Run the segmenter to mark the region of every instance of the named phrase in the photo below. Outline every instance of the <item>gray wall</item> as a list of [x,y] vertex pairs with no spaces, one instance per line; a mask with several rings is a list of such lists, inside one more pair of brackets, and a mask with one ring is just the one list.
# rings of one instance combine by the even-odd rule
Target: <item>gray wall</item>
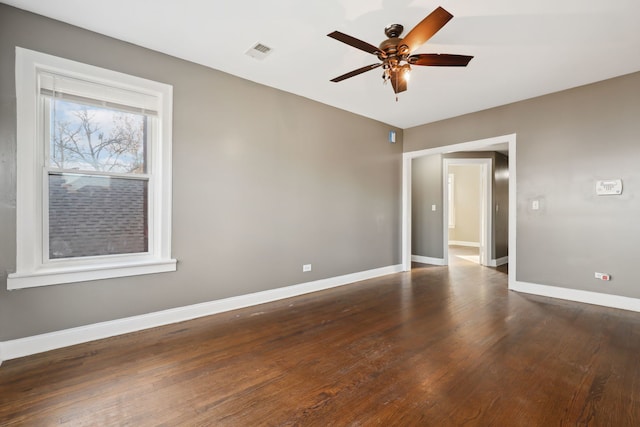
[[499,259],[509,255],[509,162],[509,158],[503,154],[496,152],[494,159],[493,204],[493,222],[494,232],[493,237],[494,251],[494,258]]
[[[516,279],[520,281],[640,298],[640,290],[637,263],[637,243],[640,239],[640,142],[640,72],[605,81],[496,108],[404,130],[404,149],[408,152],[513,133],[517,133],[517,201],[517,264]],[[595,196],[595,180],[619,178],[623,179],[624,189],[622,196]],[[612,282],[597,281],[593,276],[596,271],[612,274]],[[532,211],[530,201],[540,199],[541,210]]]
[[[442,259],[444,257],[443,248],[443,207],[442,156],[440,154],[420,157],[412,160],[412,188],[412,222],[411,226],[412,238],[412,255]],[[432,211],[432,205],[436,205],[436,211]]]
[[[296,284],[400,263],[400,217],[402,130],[201,66],[109,38],[0,4],[0,341]],[[15,204],[16,154],[14,59],[15,45],[174,85],[173,151],[173,256],[178,259],[178,272],[6,291],[6,273],[15,271]],[[397,130],[399,142],[393,145],[386,142],[389,129]],[[302,273],[302,263],[313,263],[312,273]]]

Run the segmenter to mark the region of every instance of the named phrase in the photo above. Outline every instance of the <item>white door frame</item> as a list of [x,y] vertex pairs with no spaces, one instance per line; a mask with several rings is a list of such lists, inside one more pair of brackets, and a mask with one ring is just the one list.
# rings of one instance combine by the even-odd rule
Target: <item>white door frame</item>
[[448,265],[448,252],[449,230],[447,222],[449,204],[447,186],[447,180],[449,172],[449,166],[454,165],[481,165],[480,202],[480,234],[479,239],[480,248],[479,259],[481,265],[488,266],[491,258],[492,238],[492,168],[493,162],[491,158],[444,158],[443,163],[443,250],[444,265]]
[[413,158],[436,154],[443,154],[448,152],[467,151],[472,151],[498,144],[507,142],[509,147],[509,268],[508,279],[510,288],[515,287],[516,269],[516,163],[516,134],[511,134],[496,137],[427,149],[403,153],[402,190],[402,248],[401,252],[402,260],[402,271],[411,271],[411,178],[412,174],[411,169]]

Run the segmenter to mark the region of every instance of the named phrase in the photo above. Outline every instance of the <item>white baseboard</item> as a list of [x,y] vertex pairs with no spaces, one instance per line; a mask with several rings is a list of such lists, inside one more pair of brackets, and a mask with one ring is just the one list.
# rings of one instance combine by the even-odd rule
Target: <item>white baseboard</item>
[[423,256],[415,255],[411,255],[411,261],[426,264],[437,265],[441,266],[445,265],[444,259],[440,258],[425,257]]
[[489,260],[488,266],[491,267],[497,267],[508,263],[508,256]]
[[295,285],[239,296],[181,307],[109,321],[33,336],[0,342],[0,362],[16,358],[95,340],[183,321],[287,298],[340,286],[363,280],[374,278],[403,271],[400,264]]
[[608,294],[544,285],[515,281],[509,284],[509,289],[515,291],[543,296],[608,307],[633,311],[640,312],[640,299]]
[[480,246],[479,242],[471,242],[463,241],[449,240],[448,243],[448,245],[462,246],[473,247],[480,247]]

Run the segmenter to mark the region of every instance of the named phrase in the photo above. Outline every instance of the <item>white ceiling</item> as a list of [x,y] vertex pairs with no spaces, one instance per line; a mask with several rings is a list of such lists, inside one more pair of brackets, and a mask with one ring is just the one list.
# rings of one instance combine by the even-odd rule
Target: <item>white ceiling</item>
[[[194,62],[403,128],[419,125],[625,74],[640,70],[640,1],[634,0],[344,0],[303,1],[297,0],[46,0],[0,0],[8,4]],[[338,83],[331,83],[329,79],[377,61],[376,57],[327,37],[331,31],[338,30],[374,45],[384,40],[384,27],[392,22],[404,25],[406,33],[438,6],[446,8],[455,17],[416,53],[449,53],[475,56],[467,68],[414,67],[408,91],[400,94],[398,103],[390,85],[383,86],[380,68]],[[257,41],[274,49],[270,56],[261,61],[244,55]]]

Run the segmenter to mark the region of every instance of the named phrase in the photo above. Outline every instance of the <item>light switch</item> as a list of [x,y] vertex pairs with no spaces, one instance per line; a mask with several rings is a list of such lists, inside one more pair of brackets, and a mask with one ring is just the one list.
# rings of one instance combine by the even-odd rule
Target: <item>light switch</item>
[[539,210],[539,201],[537,200],[533,200],[532,203],[532,207],[531,205],[532,210]]
[[437,209],[436,210],[436,206],[434,203],[431,208],[433,210],[431,211],[436,211]]

